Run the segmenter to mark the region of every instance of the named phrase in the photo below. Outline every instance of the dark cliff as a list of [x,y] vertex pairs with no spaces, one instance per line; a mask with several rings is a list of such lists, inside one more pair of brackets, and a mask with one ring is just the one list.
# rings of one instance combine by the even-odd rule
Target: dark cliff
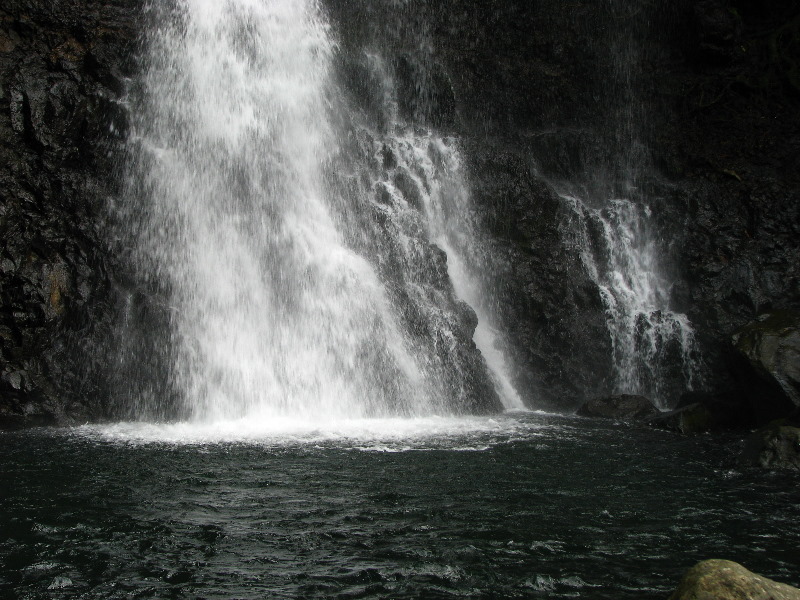
[[[757,3],[745,1],[702,0],[698,2],[650,3],[627,8],[614,1],[561,3],[545,1],[505,5],[445,3],[435,15],[442,54],[451,74],[462,129],[468,132],[476,189],[497,244],[509,256],[504,301],[509,330],[517,341],[523,376],[544,400],[565,408],[574,399],[608,392],[609,348],[598,291],[582,270],[563,233],[564,216],[544,182],[584,178],[597,166],[612,172],[627,161],[646,163],[638,182],[653,195],[658,239],[673,280],[672,297],[675,308],[687,314],[695,325],[705,378],[695,388],[724,395],[732,403],[740,403],[741,365],[731,350],[730,335],[763,312],[800,307],[800,180],[800,10],[794,2]],[[646,151],[634,156],[624,146],[641,141]],[[626,106],[635,132],[617,114]],[[620,53],[627,53],[628,64],[620,67]]]
[[[673,302],[692,319],[705,365],[702,389],[734,396],[736,364],[729,341],[733,332],[766,310],[800,308],[800,212],[797,195],[800,176],[800,11],[793,2],[753,3],[746,0],[649,3],[620,16],[610,2],[462,2],[412,3],[404,8],[409,29],[424,27],[438,60],[430,75],[432,91],[423,104],[409,83],[405,109],[462,138],[475,199],[499,263],[492,281],[513,350],[518,385],[533,406],[572,409],[583,399],[611,389],[611,346],[600,295],[563,230],[569,217],[553,188],[560,181],[585,178],[597,164],[612,172],[633,159],[628,148],[633,137],[645,147],[640,185],[653,193],[658,237],[674,281]],[[114,279],[119,278],[107,225],[109,200],[119,193],[118,163],[124,153],[126,78],[133,75],[141,5],[133,0],[40,2],[9,0],[0,12],[0,228],[3,242],[0,269],[0,420],[4,425],[66,422],[107,417],[110,401],[100,347],[114,326]],[[344,52],[371,36],[368,24],[381,16],[372,2],[337,0],[326,3]],[[413,51],[401,30],[394,40],[401,72],[414,70]],[[624,71],[615,58],[623,45],[640,48]],[[637,131],[620,125],[619,106],[632,109]]]
[[96,418],[103,413],[102,381],[95,363],[101,359],[92,347],[110,326],[109,293],[110,269],[104,225],[108,198],[116,192],[115,164],[125,132],[125,110],[120,106],[136,36],[136,9],[133,2],[37,2],[9,0],[0,11],[0,221],[2,263],[0,268],[0,421],[3,425],[59,423]]

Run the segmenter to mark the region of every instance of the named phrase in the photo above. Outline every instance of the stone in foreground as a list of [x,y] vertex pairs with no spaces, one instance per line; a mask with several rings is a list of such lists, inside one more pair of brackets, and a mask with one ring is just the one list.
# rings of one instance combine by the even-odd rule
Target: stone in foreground
[[700,562],[686,573],[675,592],[671,595],[670,600],[800,600],[800,589],[771,580],[751,572],[739,564],[731,561],[714,559]]
[[588,401],[579,408],[576,414],[579,416],[612,419],[623,421],[646,421],[661,413],[645,396],[622,394],[596,398]]

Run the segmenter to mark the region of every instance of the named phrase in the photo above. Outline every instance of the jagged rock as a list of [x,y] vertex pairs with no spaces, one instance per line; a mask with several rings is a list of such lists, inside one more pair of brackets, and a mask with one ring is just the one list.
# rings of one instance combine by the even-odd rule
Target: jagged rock
[[623,421],[647,421],[659,414],[659,411],[650,400],[642,396],[622,394],[593,399],[583,404],[576,413],[579,416],[612,419]]
[[487,225],[498,260],[497,270],[489,275],[507,331],[513,361],[516,366],[515,381],[523,395],[535,399],[535,406],[565,409],[567,398],[586,399],[589,389],[600,395],[611,392],[612,352],[600,293],[583,266],[579,254],[565,249],[563,223],[570,217],[563,202],[553,190],[534,175],[528,163],[529,157],[512,146],[488,144],[481,139],[480,143],[468,142],[466,148],[470,157],[469,171],[473,174],[472,193],[482,219]]
[[800,428],[786,425],[777,424],[762,429],[752,434],[748,440],[740,458],[740,463],[745,465],[758,466],[769,469],[789,469],[800,470]]
[[[732,339],[735,348],[747,360],[755,375],[763,380],[765,391],[756,390],[753,392],[778,396],[773,402],[779,405],[773,409],[790,411],[800,409],[800,312],[785,310],[764,314],[738,331]],[[754,403],[758,403],[759,399],[754,399]]]
[[67,577],[58,576],[54,579],[48,587],[48,590],[59,590],[71,587],[74,585],[72,580]]
[[800,600],[800,589],[774,581],[751,572],[741,565],[732,561],[712,559],[700,562],[688,571],[684,576],[675,592],[670,596],[670,600]]

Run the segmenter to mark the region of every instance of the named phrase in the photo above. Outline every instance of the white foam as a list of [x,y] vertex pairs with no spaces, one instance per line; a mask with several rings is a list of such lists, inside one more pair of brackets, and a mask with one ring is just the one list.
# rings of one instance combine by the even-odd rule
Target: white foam
[[193,445],[238,443],[280,447],[325,445],[369,451],[392,452],[445,448],[455,451],[484,451],[497,443],[540,435],[547,425],[522,418],[522,414],[514,415],[508,414],[494,417],[445,417],[350,419],[318,419],[271,418],[262,420],[251,418],[210,422],[183,422],[167,424],[124,422],[106,425],[87,425],[70,429],[71,434],[97,441],[133,445],[148,444]]

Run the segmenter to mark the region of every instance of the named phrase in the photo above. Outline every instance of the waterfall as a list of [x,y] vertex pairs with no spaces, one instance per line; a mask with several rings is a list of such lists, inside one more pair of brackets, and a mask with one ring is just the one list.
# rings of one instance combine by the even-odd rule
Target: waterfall
[[[338,86],[334,71],[336,42],[316,0],[180,0],[174,5],[152,3],[153,28],[147,40],[146,71],[133,99],[134,132],[131,138],[128,194],[119,214],[139,291],[162,317],[136,324],[133,310],[126,311],[126,339],[154,338],[146,351],[130,342],[121,349],[121,363],[139,361],[139,373],[157,364],[163,375],[136,387],[135,418],[176,418],[208,421],[243,418],[347,418],[444,414],[491,410],[498,405],[485,362],[471,341],[474,313],[463,301],[477,300],[462,283],[454,293],[447,270],[459,269],[457,252],[448,252],[446,236],[431,204],[436,177],[432,171],[413,184],[426,191],[424,208],[395,193],[394,183],[426,166],[403,150],[405,141],[361,127]],[[494,368],[504,399],[511,389]],[[437,140],[429,133],[424,142],[435,147]],[[494,365],[493,349],[482,344]],[[419,151],[422,137],[411,144]]]
[[497,311],[492,305],[493,301],[481,279],[481,272],[492,268],[492,258],[480,233],[479,227],[471,218],[469,189],[465,181],[463,164],[456,140],[439,137],[428,131],[421,134],[410,134],[396,139],[393,149],[399,158],[398,168],[408,173],[422,202],[430,239],[448,255],[448,273],[458,297],[470,305],[476,312],[478,320],[474,336],[474,341],[486,360],[495,386],[505,407],[509,409],[524,409],[525,405],[513,384],[508,360],[503,348],[503,339],[493,318]]
[[[483,279],[493,268],[493,257],[474,213],[458,138],[444,136],[431,127],[421,127],[413,122],[414,117],[437,121],[437,90],[432,89],[436,66],[428,30],[423,19],[419,26],[407,28],[412,32],[413,49],[402,56],[413,68],[402,62],[400,69],[388,63],[377,49],[368,49],[362,57],[362,79],[374,82],[375,88],[371,93],[380,108],[378,123],[361,123],[362,133],[378,151],[379,168],[370,174],[371,193],[376,193],[384,213],[406,241],[399,249],[406,264],[414,264],[417,249],[407,242],[418,235],[409,224],[420,219],[426,239],[447,256],[447,273],[457,297],[475,311],[477,319],[473,340],[486,361],[492,384],[506,410],[523,410],[526,405],[512,383],[512,369],[505,350],[507,344],[496,321],[497,302]],[[405,288],[412,291],[403,301],[428,313],[435,330],[442,310],[429,301],[420,302],[418,280],[411,274],[420,272],[419,268],[405,268]],[[403,94],[398,72],[410,70],[416,73],[417,80],[410,94]]]
[[568,229],[585,267],[598,288],[606,311],[607,324],[612,344],[616,392],[648,395],[663,408],[667,408],[673,387],[691,390],[698,376],[693,327],[686,315],[670,310],[669,284],[661,274],[662,266],[659,261],[659,249],[647,227],[651,212],[649,208],[626,199],[611,199],[601,208],[589,208],[576,196],[562,196],[571,209],[572,217]]
[[666,275],[670,257],[665,231],[659,231],[654,213],[662,199],[653,191],[660,186],[645,140],[648,134],[648,111],[639,96],[643,78],[652,7],[634,5],[620,0],[601,0],[596,7],[595,20],[587,24],[597,57],[594,97],[597,110],[593,143],[599,151],[588,148],[583,171],[573,174],[571,180],[553,182],[565,205],[564,237],[566,244],[579,253],[586,271],[597,286],[603,303],[613,356],[615,392],[647,395],[662,408],[669,408],[683,391],[693,389],[700,377],[700,364],[692,325],[686,315],[671,309],[671,282]]

